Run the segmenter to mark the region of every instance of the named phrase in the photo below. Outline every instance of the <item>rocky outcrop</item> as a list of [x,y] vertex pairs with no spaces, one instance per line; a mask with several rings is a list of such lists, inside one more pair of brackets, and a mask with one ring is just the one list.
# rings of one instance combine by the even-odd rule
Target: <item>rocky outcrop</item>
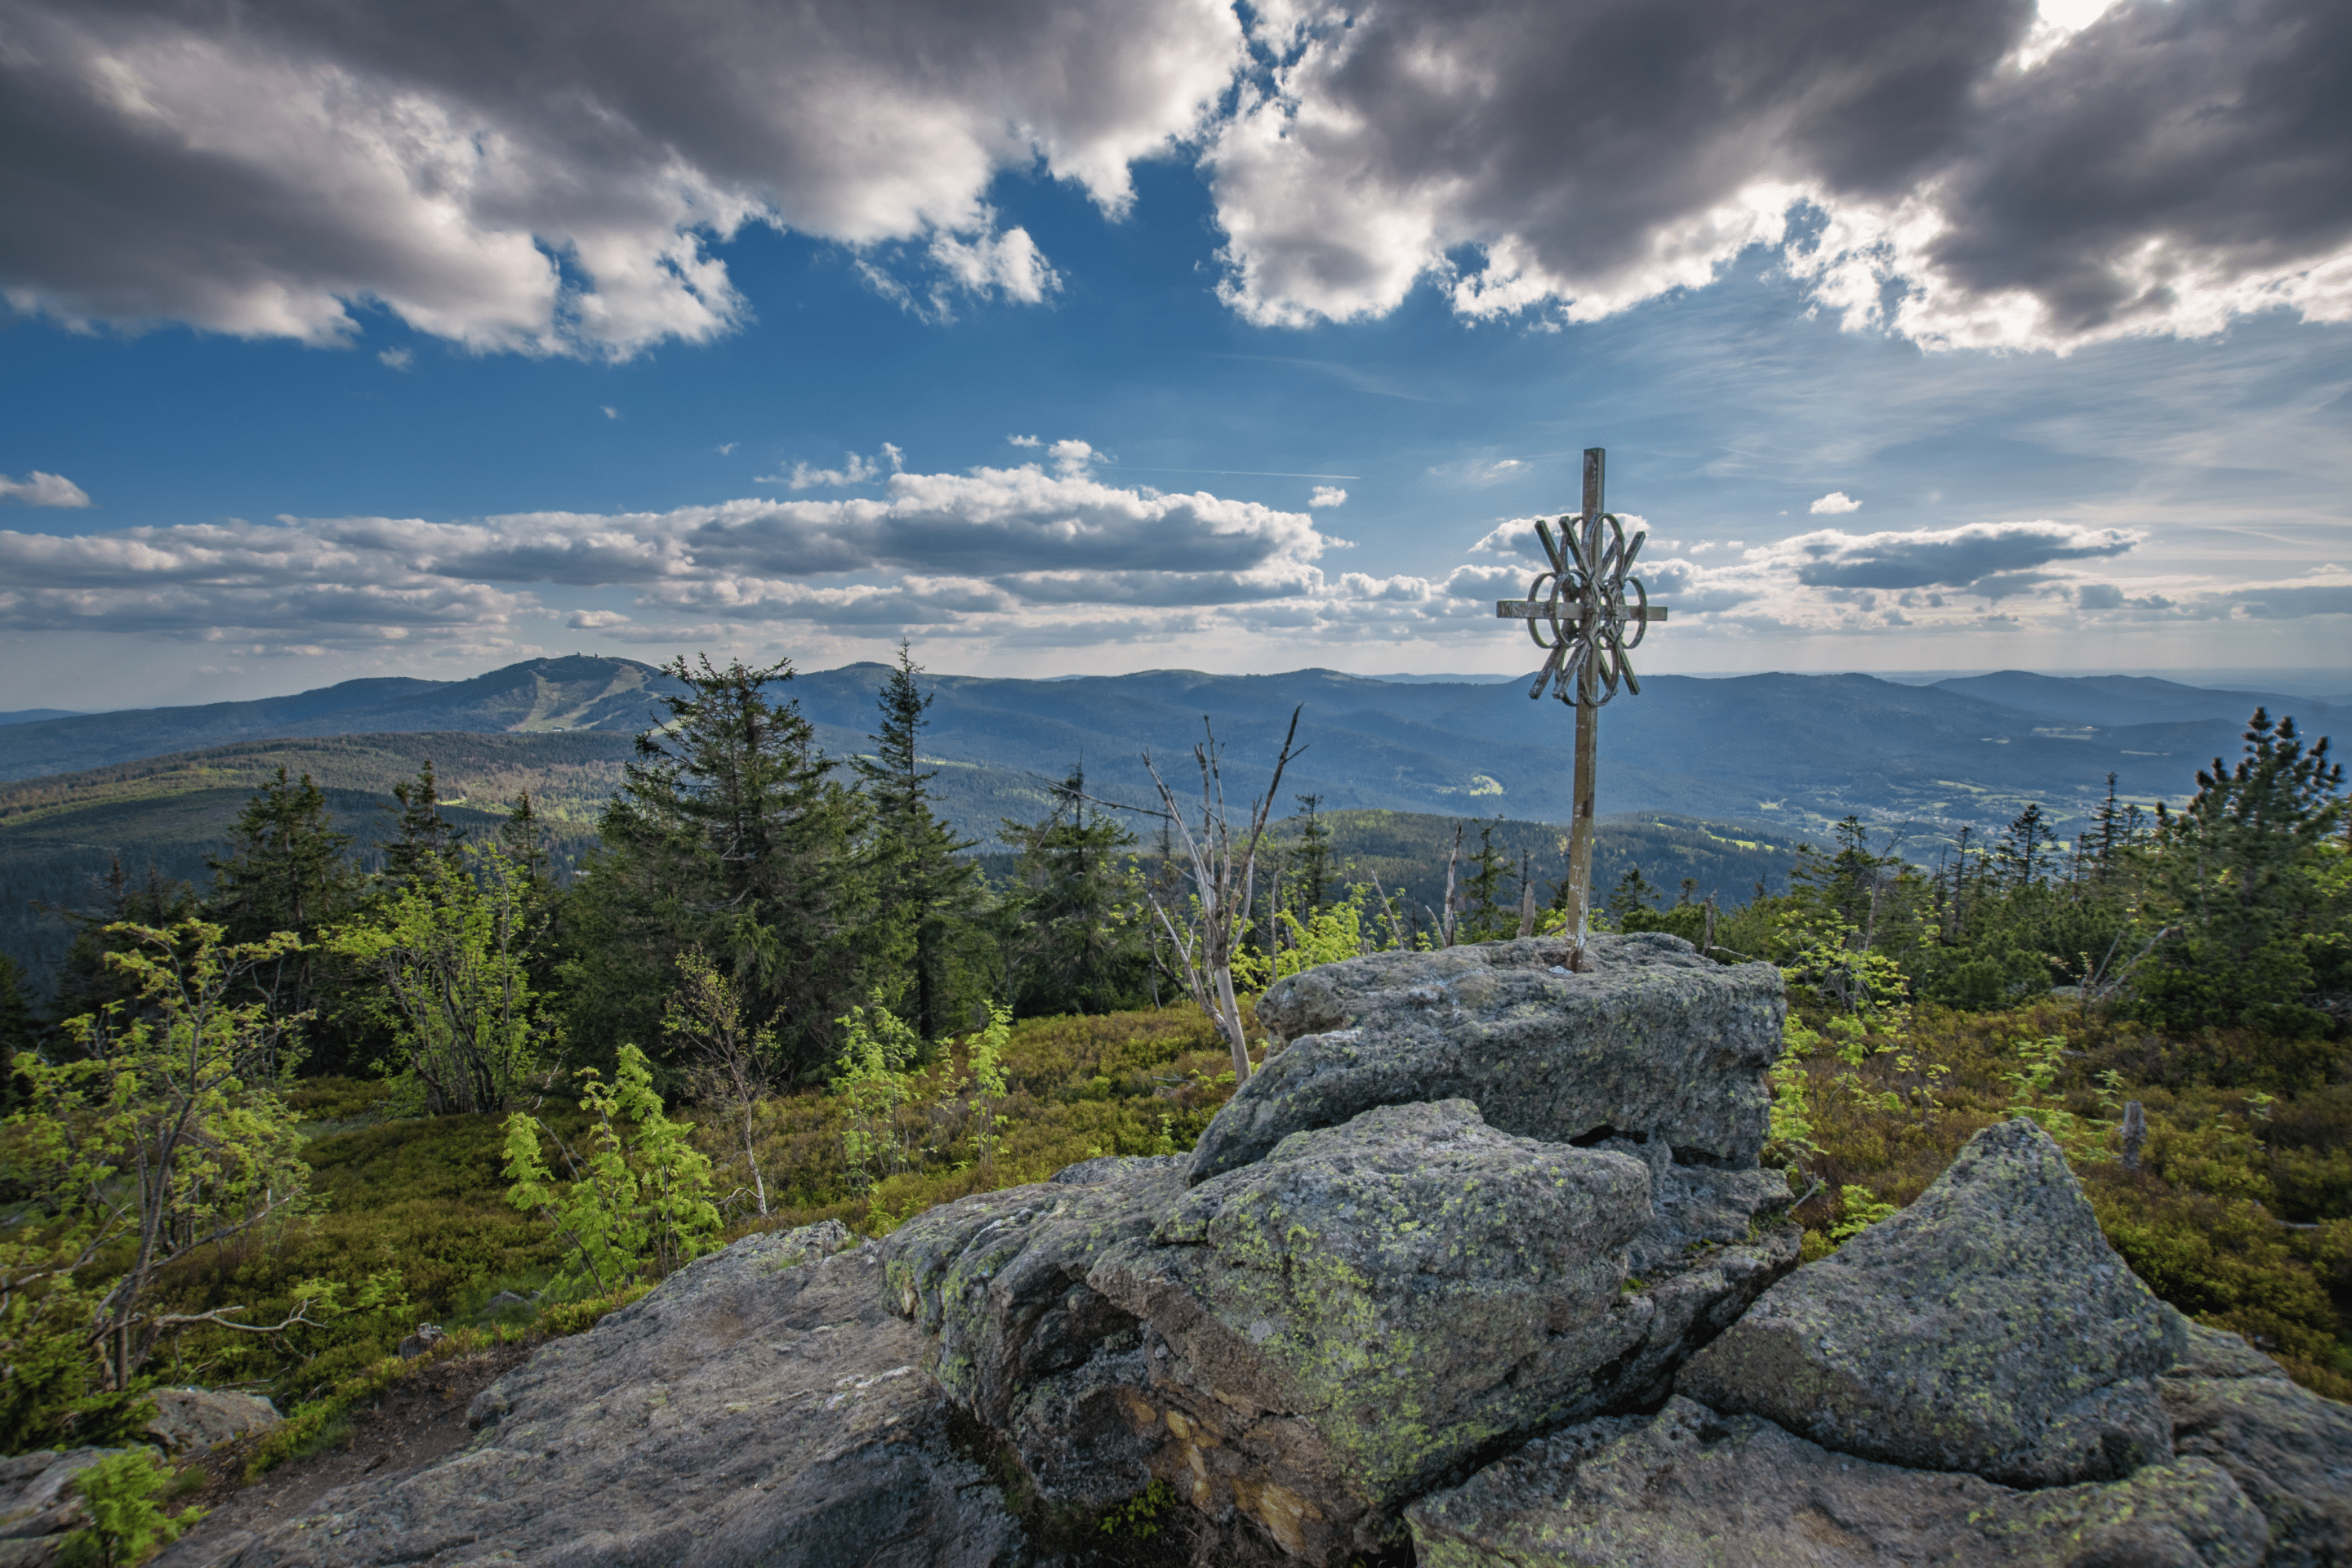
[[1931,1562],[2095,1568],[2315,1568],[2352,1559],[2352,1413],[2288,1384],[2268,1360],[2160,1305],[2108,1249],[2058,1149],[2030,1121],[1987,1129],[1914,1206],[1801,1270],[1786,1180],[1756,1165],[1780,1019],[1777,975],[1705,965],[1672,937],[1596,938],[1580,972],[1558,945],[1529,942],[1351,961],[1277,985],[1259,1015],[1292,1038],[1186,1157],[1090,1159],[1043,1182],[943,1205],[863,1247],[836,1226],[751,1239],[694,1265],[583,1339],[554,1343],[475,1402],[475,1447],[405,1477],[347,1489],[270,1534],[176,1550],[169,1568],[509,1561],[581,1568],[650,1563],[1044,1567],[1044,1555],[971,1456],[985,1449],[1038,1528],[1057,1541],[1162,1481],[1183,1501],[1196,1563],[1277,1552],[1328,1568],[1412,1542],[1427,1568],[1788,1568]]
[[798,1568],[987,1568],[1028,1561],[1024,1534],[981,1469],[950,1447],[945,1398],[922,1369],[927,1346],[916,1330],[886,1310],[879,1260],[871,1247],[814,1258],[852,1238],[834,1223],[750,1239],[688,1268],[584,1336],[553,1342],[478,1397],[469,1415],[483,1430],[470,1449],[388,1485],[358,1484],[326,1495],[311,1511],[260,1536],[209,1542],[200,1562],[175,1553],[174,1568],[341,1568],[490,1559],[595,1568],[625,1564],[791,1563]]
[[2269,1544],[2266,1568],[2316,1568],[2352,1563],[2352,1408],[2293,1384],[2274,1363],[2234,1335],[2184,1321],[2186,1350],[2158,1384],[2178,1454],[2209,1459],[2227,1471],[2267,1520]]
[[1422,1501],[1408,1512],[1420,1568],[1857,1568],[1892,1563],[2032,1565],[2035,1568],[2255,1568],[2266,1548],[2264,1519],[2225,1468],[2201,1457],[2144,1467],[2126,1480],[2021,1491],[1971,1476],[1897,1468],[1834,1453],[1754,1415],[1722,1415],[1679,1396],[1658,1414],[1592,1421],[1528,1445],[1458,1488]]
[[1916,1203],[1775,1286],[1736,1324],[1682,1369],[1678,1390],[1717,1411],[1759,1415],[1828,1448],[1916,1468],[1967,1471],[2013,1486],[2038,1487],[2119,1478],[2171,1455],[2169,1425],[2154,1383],[2186,1344],[2178,1316],[2168,1311],[2111,1250],[2058,1147],[2038,1125],[2020,1118],[1979,1131]]
[[1766,1136],[1770,1096],[1767,1070],[1780,1050],[1785,1005],[1779,972],[1767,963],[1726,967],[1700,957],[1687,942],[1663,932],[1592,937],[1580,954],[1557,940],[1531,939],[1423,952],[1384,952],[1323,966],[1276,983],[1256,1007],[1257,1018],[1289,1042],[1220,1111],[1195,1148],[1191,1176],[1196,1184],[1261,1159],[1289,1133],[1340,1124],[1375,1106],[1462,1099],[1475,1103],[1489,1126],[1515,1135],[1569,1144],[1612,1136],[1668,1138],[1683,1161],[1753,1168]]
[[[1153,1162],[1087,1172],[1086,1184],[1015,1189],[939,1208],[912,1221],[884,1247],[899,1308],[939,1338],[934,1367],[952,1396],[1010,1440],[1043,1496],[1063,1506],[1097,1509],[1161,1479],[1214,1519],[1243,1513],[1295,1555],[1327,1563],[1375,1548],[1394,1531],[1402,1504],[1515,1436],[1663,1397],[1678,1363],[1795,1261],[1795,1228],[1776,1222],[1790,1195],[1778,1175],[1677,1168],[1667,1142],[1590,1150],[1504,1134],[1459,1101],[1375,1107],[1339,1127],[1293,1133],[1263,1160],[1185,1191],[1181,1170]],[[1627,1258],[1647,1242],[1648,1277],[1631,1275]]]

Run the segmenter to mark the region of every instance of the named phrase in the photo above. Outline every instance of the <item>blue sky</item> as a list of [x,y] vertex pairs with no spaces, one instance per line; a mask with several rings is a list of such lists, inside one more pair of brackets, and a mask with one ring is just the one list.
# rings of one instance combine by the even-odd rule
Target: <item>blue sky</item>
[[[900,0],[892,29],[794,37],[751,0],[700,7],[733,58],[516,0],[508,32],[545,31],[531,70],[501,74],[460,16],[426,40],[358,26],[0,0],[1,93],[40,134],[0,135],[0,708],[128,706],[252,696],[386,672],[451,678],[544,652],[788,654],[806,668],[885,655],[903,634],[933,669],[1017,676],[1140,669],[1516,670],[1532,653],[1491,611],[1530,571],[1531,519],[1573,507],[1580,448],[1609,448],[1612,505],[1647,523],[1651,591],[1678,611],[1635,659],[1654,670],[2042,668],[2183,673],[2345,665],[2352,625],[2352,234],[2345,26],[2322,5],[1957,3],[1863,24],[1831,4],[1780,86],[1738,87],[1692,33],[1647,29],[1668,8],[1494,0],[1445,9],[1013,5],[954,48],[951,14]],[[1615,50],[1628,101],[1600,127],[1560,124],[1541,59]],[[1680,0],[1687,21],[1745,25],[1716,0]]]

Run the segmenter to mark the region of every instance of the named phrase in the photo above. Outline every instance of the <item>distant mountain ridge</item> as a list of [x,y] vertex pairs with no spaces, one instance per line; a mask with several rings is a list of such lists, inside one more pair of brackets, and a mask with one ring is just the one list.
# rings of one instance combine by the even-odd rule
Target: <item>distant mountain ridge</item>
[[[2083,814],[2113,771],[2124,795],[2147,801],[2188,795],[2196,768],[2233,751],[2247,711],[2265,694],[2222,692],[2142,677],[2063,678],[2008,671],[1911,687],[1863,675],[1654,676],[1603,713],[1601,811],[1662,811],[1714,820],[1775,820],[1801,832],[1849,812],[1937,837],[1961,824],[1995,827],[2034,799],[2063,821]],[[951,812],[967,832],[986,837],[1007,805],[1041,802],[1046,783],[1082,763],[1095,795],[1142,807],[1158,804],[1142,756],[1148,751],[1181,797],[1198,787],[1191,752],[1208,715],[1226,750],[1230,787],[1244,797],[1262,781],[1291,709],[1303,707],[1304,753],[1285,781],[1285,794],[1319,794],[1327,809],[1384,809],[1555,822],[1568,817],[1573,724],[1565,707],[1528,700],[1523,683],[1396,682],[1309,668],[1269,676],[1221,676],[1178,670],[1042,680],[938,675],[926,743]],[[22,780],[122,766],[142,758],[269,740],[410,733],[632,734],[656,721],[670,679],[646,663],[598,656],[530,660],[458,682],[380,678],[260,701],[103,713],[0,727],[0,778]],[[800,675],[786,687],[836,757],[865,751],[886,666],[866,663]],[[2273,712],[2294,712],[2312,734],[2344,729],[2352,710],[2272,694]]]
[[412,678],[368,678],[279,698],[182,707],[129,710],[9,724],[0,734],[0,779],[18,779],[79,771],[245,740],[427,731],[529,732],[572,730],[640,731],[656,720],[659,692],[677,689],[656,668],[635,661],[591,655],[527,660],[465,680],[447,682]]

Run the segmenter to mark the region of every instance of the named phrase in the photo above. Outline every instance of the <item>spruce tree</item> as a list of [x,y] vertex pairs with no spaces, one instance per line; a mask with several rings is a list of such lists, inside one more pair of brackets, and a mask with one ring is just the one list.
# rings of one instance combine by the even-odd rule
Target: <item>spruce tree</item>
[[207,857],[214,885],[207,908],[226,928],[229,943],[258,941],[278,931],[294,931],[308,940],[323,924],[340,918],[351,906],[359,884],[343,858],[353,838],[332,827],[325,796],[306,773],[291,784],[283,766],[248,802],[231,827],[226,856]]
[[440,815],[437,787],[433,763],[425,758],[415,780],[394,784],[393,792],[398,810],[393,812],[394,837],[382,844],[386,876],[396,885],[407,885],[436,863],[446,861],[455,854],[462,833]]
[[902,640],[898,662],[878,692],[879,728],[870,735],[877,753],[854,759],[868,805],[870,826],[864,868],[876,914],[873,956],[880,962],[884,991],[901,990],[911,999],[911,1020],[924,1039],[937,1039],[949,1025],[952,996],[951,954],[978,902],[978,865],[959,858],[975,843],[960,837],[932,812],[928,786],[936,773],[921,768],[919,742],[932,698],[921,690],[909,645]]
[[2033,887],[2048,875],[2053,864],[2058,838],[2038,803],[2031,803],[2009,824],[1993,855],[2012,891]]
[[68,952],[58,969],[55,1016],[59,1022],[99,1013],[110,1004],[136,1005],[138,986],[107,961],[107,954],[131,952],[133,940],[110,929],[121,921],[158,927],[181,922],[202,912],[195,892],[185,882],[164,878],[151,861],[143,883],[131,880],[118,855],[103,878],[93,878],[93,900],[82,909],[57,910],[75,931]]
[[2173,1024],[2246,1023],[2272,1034],[2324,1034],[2330,1021],[2311,1001],[2352,984],[2352,912],[2341,869],[2345,850],[2332,841],[2346,824],[2345,770],[2331,761],[2326,737],[2306,751],[2291,718],[2276,723],[2258,706],[2245,732],[2242,756],[2233,770],[2219,759],[2197,775],[2199,792],[2179,813],[2163,815],[2157,849],[2155,900],[2169,934],[2138,980],[2147,1010]]
[[[343,994],[334,967],[316,945],[321,931],[352,912],[362,895],[364,881],[346,858],[353,837],[333,828],[325,796],[307,773],[293,783],[283,767],[248,802],[232,826],[225,856],[207,857],[214,884],[205,904],[207,914],[225,927],[228,944],[257,943],[282,931],[296,933],[305,944],[248,972],[246,982],[268,996],[282,1014],[345,1013],[350,1003],[364,1013],[364,1000]],[[337,1071],[349,1066],[339,1044],[311,1053],[312,1070]],[[349,1032],[349,1019],[314,1032],[339,1040]],[[146,924],[162,924],[152,913],[138,917]]]
[[1104,1012],[1138,1004],[1147,987],[1143,938],[1136,905],[1140,888],[1130,886],[1127,855],[1138,840],[1121,823],[1097,809],[1089,816],[1082,763],[1054,788],[1052,810],[1034,825],[1005,819],[1003,837],[1023,847],[1016,884],[1003,903],[1009,988],[1016,1012],[1025,1015]]
[[1295,843],[1297,868],[1293,874],[1291,893],[1286,904],[1304,921],[1311,923],[1313,915],[1324,907],[1335,872],[1332,863],[1332,835],[1318,815],[1323,796],[1319,795],[1296,795],[1300,809],[1294,820],[1299,824]]
[[680,657],[664,669],[686,689],[662,698],[668,721],[639,736],[621,787],[600,817],[601,846],[567,903],[568,986],[572,1040],[609,1061],[623,1043],[656,1041],[678,953],[698,946],[740,988],[752,1027],[773,1028],[793,1069],[814,1073],[830,1060],[833,1020],[861,998],[858,938],[867,921],[852,854],[864,809],[858,796],[836,779],[798,704],[773,690],[793,678],[789,659],[761,668]]

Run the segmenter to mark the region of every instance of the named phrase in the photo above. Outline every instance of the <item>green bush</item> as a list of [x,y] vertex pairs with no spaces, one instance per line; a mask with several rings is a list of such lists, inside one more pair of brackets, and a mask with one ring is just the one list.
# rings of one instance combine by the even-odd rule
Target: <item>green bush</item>
[[192,1508],[169,1517],[153,1502],[154,1493],[167,1487],[173,1478],[143,1447],[110,1457],[79,1474],[72,1483],[83,1500],[91,1522],[67,1534],[55,1559],[64,1568],[131,1568],[175,1539],[204,1516],[204,1510]]

